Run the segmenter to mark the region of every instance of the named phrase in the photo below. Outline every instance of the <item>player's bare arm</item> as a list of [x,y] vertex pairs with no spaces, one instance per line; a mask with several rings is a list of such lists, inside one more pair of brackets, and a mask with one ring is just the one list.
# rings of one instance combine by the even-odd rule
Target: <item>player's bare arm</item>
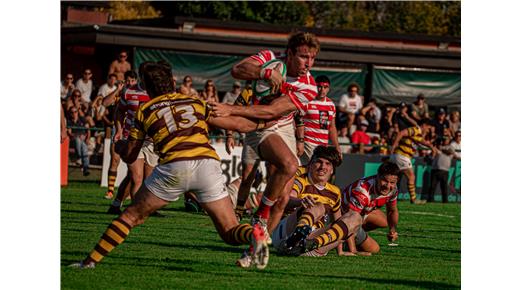
[[208,123],[213,126],[228,130],[235,131],[242,133],[250,132],[269,127],[275,124],[277,121],[272,121],[266,122],[263,120],[253,120],[246,118],[237,116],[219,117],[212,117],[212,116],[208,119]]
[[392,242],[397,240],[398,236],[396,228],[398,223],[399,216],[398,212],[397,205],[387,204],[386,207],[386,211],[389,230],[388,234],[387,236],[388,240]]
[[237,106],[213,102],[209,102],[213,109],[215,116],[219,117],[236,116],[240,116],[248,118],[254,118],[268,120],[278,118],[284,115],[298,109],[287,95],[281,95],[281,96],[273,100],[270,105],[266,105],[242,106]]
[[270,91],[273,93],[277,92],[281,85],[283,81],[283,77],[280,73],[278,69],[274,69],[267,71],[262,69],[261,64],[257,63],[259,62],[249,57],[244,59],[233,67],[231,71],[231,75],[236,79],[249,80],[254,80],[263,79],[268,81],[271,85],[272,90]]

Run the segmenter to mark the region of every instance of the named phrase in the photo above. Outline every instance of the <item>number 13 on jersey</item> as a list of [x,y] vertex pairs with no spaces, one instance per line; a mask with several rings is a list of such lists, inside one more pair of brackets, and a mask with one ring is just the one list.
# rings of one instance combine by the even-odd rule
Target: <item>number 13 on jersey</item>
[[[180,129],[186,129],[192,127],[198,120],[195,115],[195,109],[190,105],[182,105],[180,106],[171,106],[165,107],[161,109],[157,112],[157,118],[164,118],[168,131],[171,133],[173,133]],[[180,117],[175,118],[179,115]]]

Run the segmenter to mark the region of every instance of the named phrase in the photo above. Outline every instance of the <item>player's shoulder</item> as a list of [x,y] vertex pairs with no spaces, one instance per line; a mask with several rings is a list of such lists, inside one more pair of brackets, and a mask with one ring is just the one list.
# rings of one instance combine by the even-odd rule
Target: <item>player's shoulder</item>
[[341,193],[341,191],[339,187],[335,185],[328,182],[327,183],[325,188],[330,191],[338,195],[342,194]]

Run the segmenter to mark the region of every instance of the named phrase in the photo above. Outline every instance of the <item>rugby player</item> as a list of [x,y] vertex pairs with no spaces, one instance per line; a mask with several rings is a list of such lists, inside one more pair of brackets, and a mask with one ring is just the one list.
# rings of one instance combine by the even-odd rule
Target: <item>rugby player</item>
[[261,159],[269,163],[274,169],[270,174],[259,208],[252,217],[252,224],[261,224],[267,236],[272,232],[282,217],[283,211],[288,201],[294,178],[299,162],[296,152],[296,143],[294,121],[294,112],[299,111],[303,114],[304,106],[315,98],[317,94],[316,84],[310,72],[320,48],[319,41],[315,35],[307,32],[296,32],[289,37],[285,57],[281,59],[285,62],[287,69],[287,77],[285,83],[278,69],[261,68],[263,64],[276,58],[274,52],[267,50],[262,50],[257,54],[244,59],[237,64],[233,66],[231,73],[234,78],[244,80],[265,80],[270,82],[272,95],[265,97],[253,96],[253,106],[237,106],[219,103],[211,103],[215,115],[220,117],[231,116],[239,116],[269,120],[278,120],[274,126],[255,132],[253,146]]
[[[369,220],[369,224],[365,228],[372,229],[379,226],[387,225],[389,229],[387,237],[389,241],[393,242],[397,240],[398,234],[396,229],[399,216],[397,208],[397,198],[398,194],[397,185],[399,170],[398,166],[391,162],[384,162],[379,167],[376,175],[360,179],[351,184],[344,189],[342,193],[341,207],[344,214],[332,224],[321,234],[308,238],[303,234],[299,235],[299,239],[288,240],[286,244],[289,253],[293,255],[300,255],[307,252],[324,247],[337,247],[342,241],[346,240],[352,236],[360,236],[359,241],[356,243],[360,245],[367,240],[365,231],[359,231],[363,224],[363,220]],[[386,206],[386,223],[382,222],[380,212],[373,212],[383,206]],[[372,244],[365,244],[365,249],[369,252],[375,252],[379,251],[379,247]],[[368,242],[376,242],[373,239]]]
[[[159,156],[153,150],[153,144],[148,136],[147,137],[135,162],[128,164],[128,172],[126,178],[120,183],[127,186],[119,186],[117,194],[109,208],[108,213],[115,214],[120,214],[123,201],[127,198],[128,194],[133,198],[135,194],[142,184],[142,180],[150,175],[153,169],[157,164]],[[133,126],[136,112],[140,105],[145,103],[151,99],[146,92],[139,87],[137,80],[137,74],[133,71],[129,70],[124,73],[126,87],[118,101],[115,118],[116,132],[113,138],[115,142],[122,139],[128,139],[130,131]],[[129,190],[124,189],[129,186]]]
[[338,135],[335,123],[336,109],[332,100],[326,97],[330,90],[330,80],[326,75],[321,75],[316,78],[318,93],[317,97],[306,105],[304,110],[305,114],[301,116],[298,113],[296,117],[297,129],[297,152],[302,164],[307,164],[310,160],[314,150],[317,146],[322,145],[327,146],[330,140],[332,144],[340,154],[340,158],[342,157],[338,139]]
[[203,208],[211,218],[221,238],[227,243],[233,245],[252,244],[254,262],[259,269],[265,268],[268,262],[269,252],[266,237],[259,225],[239,224],[235,217],[231,202],[224,183],[225,177],[222,172],[218,155],[209,142],[208,128],[209,124],[227,129],[245,132],[260,129],[262,124],[241,117],[213,118],[205,101],[175,93],[173,87],[171,66],[163,62],[145,62],[139,66],[139,75],[151,100],[138,109],[128,140],[118,140],[116,148],[124,161],[130,164],[136,160],[146,136],[150,136],[159,155],[159,165],[155,167],[151,175],[146,179],[129,206],[110,224],[98,243],[84,260],[70,266],[82,268],[92,268],[116,247],[124,241],[132,228],[143,223],[151,213],[176,200],[186,191],[194,191]]
[[410,202],[413,204],[423,204],[427,202],[424,200],[417,200],[416,197],[415,176],[412,164],[412,159],[416,152],[417,145],[428,147],[431,151],[433,146],[429,142],[425,142],[424,137],[432,128],[427,120],[419,120],[419,126],[410,127],[400,131],[397,135],[390,150],[390,161],[397,164],[402,174],[404,174],[407,178],[407,185],[410,196]]

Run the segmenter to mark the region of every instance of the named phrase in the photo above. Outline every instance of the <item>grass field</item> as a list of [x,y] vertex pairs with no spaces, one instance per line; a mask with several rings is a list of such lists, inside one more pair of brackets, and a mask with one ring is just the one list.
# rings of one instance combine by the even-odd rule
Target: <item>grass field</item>
[[333,250],[328,256],[319,258],[305,257],[279,257],[272,251],[268,267],[264,270],[238,268],[234,263],[244,248],[229,246],[221,241],[209,218],[203,215],[184,212],[181,199],[161,211],[168,217],[163,218],[151,217],[145,224],[134,229],[125,242],[116,249],[94,269],[84,271],[65,267],[71,263],[81,260],[89,253],[114,216],[105,214],[110,202],[102,198],[105,190],[93,181],[75,182],[62,189],[61,196],[61,289],[254,289],[299,289],[404,289],[417,288],[440,289],[461,287],[461,225],[460,204],[428,204],[423,206],[411,205],[404,201],[399,201],[400,218],[398,230],[400,235],[398,247],[388,247],[386,240],[386,230],[377,230],[369,233],[381,244],[381,253],[368,257],[338,257]]

